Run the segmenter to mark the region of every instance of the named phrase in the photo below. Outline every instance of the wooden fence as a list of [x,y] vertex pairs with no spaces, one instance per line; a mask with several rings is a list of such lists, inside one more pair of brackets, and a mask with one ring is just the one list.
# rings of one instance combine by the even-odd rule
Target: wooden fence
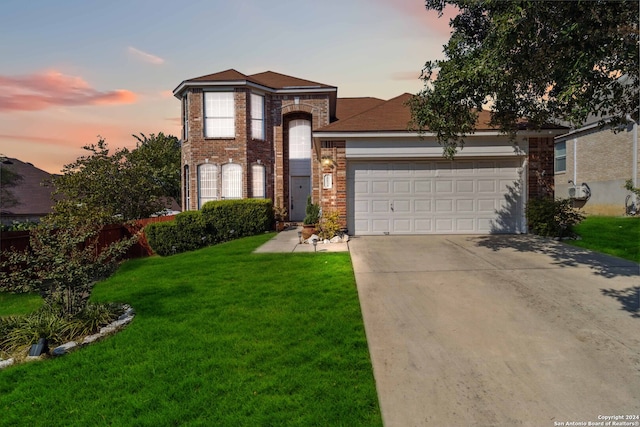
[[[133,225],[124,225],[118,224],[105,226],[101,231],[99,237],[99,247],[104,247],[124,238],[130,237],[151,223],[170,221],[174,219],[175,215],[136,220]],[[0,249],[3,253],[6,251],[23,251],[29,247],[29,231],[4,231],[0,233]],[[142,233],[137,243],[130,248],[125,258],[138,258],[152,255],[153,253],[143,233]]]

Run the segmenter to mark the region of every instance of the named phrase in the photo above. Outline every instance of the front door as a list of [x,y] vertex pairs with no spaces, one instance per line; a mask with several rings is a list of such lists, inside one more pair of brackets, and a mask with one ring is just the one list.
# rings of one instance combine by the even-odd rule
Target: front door
[[305,218],[306,203],[307,199],[310,194],[310,176],[291,176],[290,205],[290,221],[301,221]]

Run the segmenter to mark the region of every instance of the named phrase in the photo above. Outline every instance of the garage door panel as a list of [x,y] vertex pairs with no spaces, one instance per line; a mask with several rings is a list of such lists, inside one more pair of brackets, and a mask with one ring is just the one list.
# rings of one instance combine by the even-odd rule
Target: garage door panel
[[412,228],[411,226],[412,220],[407,218],[408,219],[394,219],[393,222],[393,228],[392,228],[395,233],[407,233],[412,232]]
[[492,199],[479,199],[478,198],[477,203],[478,208],[477,209],[478,213],[492,213],[496,211],[497,201],[498,200]]
[[421,234],[432,233],[433,231],[433,223],[432,219],[428,218],[417,218],[414,222],[414,232],[417,234]]
[[479,179],[477,182],[477,191],[480,193],[495,193],[496,191],[496,181],[492,179],[491,180],[483,179]]
[[414,212],[417,214],[428,213],[432,212],[432,201],[430,200],[415,200],[414,203]]
[[453,212],[453,200],[451,199],[436,199],[435,204],[436,209],[435,209],[437,213],[449,213]]
[[474,212],[474,200],[472,199],[457,199],[456,202],[456,212]]
[[359,200],[361,201],[356,200],[354,203],[354,209],[356,214],[366,214],[370,212],[371,211],[369,201],[365,200]]
[[474,191],[474,180],[465,179],[461,179],[456,181],[456,192],[461,193],[473,193]]
[[411,181],[409,180],[394,180],[392,183],[393,193],[396,194],[402,193],[409,194],[411,193]]
[[389,201],[385,199],[386,200],[372,200],[371,203],[371,212],[374,213],[387,213],[390,211],[389,206]]
[[515,232],[522,212],[518,170],[521,159],[477,159],[471,160],[409,162],[405,161],[385,162],[378,161],[350,163],[348,173],[350,199],[349,204],[349,230],[358,235],[391,233],[405,234],[452,233],[480,233]]
[[456,231],[461,232],[472,232],[476,231],[475,228],[475,218],[471,217],[467,217],[469,218],[456,218],[455,221],[455,227]]
[[369,187],[370,189],[369,181],[365,181],[361,180],[362,181],[355,181],[354,186],[354,190],[356,194],[367,194],[370,192]]
[[428,194],[432,193],[432,181],[428,180],[420,179],[414,181],[414,193],[419,194]]
[[441,233],[448,233],[453,232],[453,220],[450,218],[439,218],[435,220],[436,222],[436,232]]
[[395,214],[398,214],[411,213],[411,200],[409,199],[400,199],[394,198],[393,203],[392,209]]
[[385,194],[389,193],[390,186],[390,182],[388,181],[384,181],[376,180],[371,182],[371,193],[374,194]]
[[436,189],[436,193],[452,193],[453,191],[453,181],[451,180],[437,180],[435,184]]
[[373,219],[371,222],[372,227],[371,227],[373,232],[378,233],[386,233],[390,231],[389,224],[389,220],[387,219]]

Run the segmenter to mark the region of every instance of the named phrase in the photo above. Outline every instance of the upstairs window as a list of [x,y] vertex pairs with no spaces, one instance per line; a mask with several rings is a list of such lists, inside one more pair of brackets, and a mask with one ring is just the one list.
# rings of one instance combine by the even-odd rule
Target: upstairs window
[[222,199],[242,199],[242,167],[238,164],[230,163],[222,166]]
[[252,165],[252,198],[266,198],[265,177],[265,165]]
[[554,156],[555,160],[555,172],[566,172],[566,142],[560,142],[555,144],[555,154]]
[[289,159],[311,159],[311,121],[299,119],[291,121],[289,125]]
[[206,138],[235,138],[235,117],[234,92],[204,92],[204,99],[205,133]]
[[188,94],[185,94],[182,99],[183,115],[183,140],[187,140],[188,139],[189,127],[189,111]]
[[251,127],[252,135],[253,139],[264,140],[265,138],[264,113],[264,96],[259,95],[255,94],[251,94]]

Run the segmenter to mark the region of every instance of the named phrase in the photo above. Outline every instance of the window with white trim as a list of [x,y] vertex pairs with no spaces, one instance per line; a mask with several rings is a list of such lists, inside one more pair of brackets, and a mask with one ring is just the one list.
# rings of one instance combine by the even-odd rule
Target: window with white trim
[[289,159],[311,159],[311,126],[310,121],[300,119],[298,120],[294,120],[289,123]]
[[555,144],[555,151],[554,155],[555,161],[555,172],[566,172],[566,142],[559,142]]
[[189,112],[188,93],[187,93],[183,96],[182,100],[183,112],[183,140],[187,140],[188,139],[189,129]]
[[235,138],[235,117],[234,92],[204,92],[205,137],[210,138]]
[[198,207],[201,208],[207,201],[218,200],[218,169],[216,165],[206,163],[198,166]]
[[185,210],[190,210],[190,181],[189,166],[185,164],[184,169],[184,174],[183,178],[184,182],[184,194],[185,206]]
[[239,164],[233,163],[229,163],[222,166],[222,199],[242,199],[242,168]]
[[251,93],[251,130],[253,139],[265,140],[264,112],[264,96],[259,95]]
[[252,198],[265,198],[266,194],[265,181],[266,183],[265,174],[265,166],[258,164],[252,166]]

